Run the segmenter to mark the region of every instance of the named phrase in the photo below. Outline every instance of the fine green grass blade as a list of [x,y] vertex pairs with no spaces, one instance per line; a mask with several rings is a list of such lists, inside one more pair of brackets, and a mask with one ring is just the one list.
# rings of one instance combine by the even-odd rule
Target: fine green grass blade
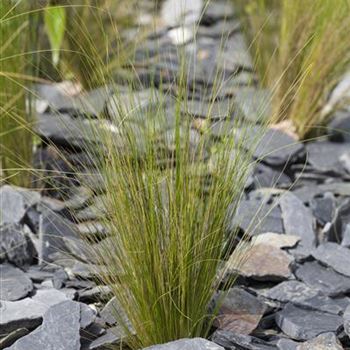
[[25,186],[30,186],[30,173],[24,169],[31,168],[32,152],[32,118],[29,105],[26,101],[26,92],[25,87],[27,83],[26,77],[31,66],[31,58],[26,54],[30,37],[28,7],[19,1],[15,2],[9,0],[5,0],[0,2],[0,36],[1,40],[0,53],[0,173],[7,181],[16,185]]

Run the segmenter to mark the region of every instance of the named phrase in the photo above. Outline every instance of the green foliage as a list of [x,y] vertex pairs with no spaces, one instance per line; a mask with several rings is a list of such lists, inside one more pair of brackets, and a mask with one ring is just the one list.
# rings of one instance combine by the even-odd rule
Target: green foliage
[[[45,17],[44,21],[52,52],[53,62],[54,67],[50,67],[50,62],[42,61],[42,75],[51,78],[73,78],[80,83],[86,89],[92,89],[104,84],[110,69],[120,68],[130,56],[126,43],[122,36],[123,31],[133,25],[133,9],[136,4],[135,0],[120,0],[116,1],[106,0],[81,0],[77,1],[65,0],[51,0],[44,10]],[[60,52],[60,65],[58,62]]]
[[[209,310],[210,303],[224,273],[219,268],[231,250],[235,235],[234,231],[227,237],[228,207],[233,212],[242,192],[248,173],[252,150],[261,133],[251,136],[249,127],[241,125],[239,119],[233,124],[223,122],[222,128],[227,130],[229,137],[216,145],[214,154],[208,161],[207,152],[211,150],[212,137],[210,126],[198,134],[193,128],[195,121],[187,111],[187,87],[184,79],[178,88],[178,95],[173,107],[169,107],[169,96],[153,92],[146,102],[125,94],[115,96],[116,112],[112,120],[115,126],[110,129],[108,123],[101,119],[96,129],[93,144],[101,144],[100,149],[91,149],[91,155],[101,172],[101,179],[105,194],[103,203],[107,213],[104,223],[111,234],[106,241],[95,245],[91,254],[98,264],[104,266],[101,277],[102,282],[110,286],[131,324],[127,324],[122,314],[119,319],[129,336],[128,345],[135,349],[184,337],[207,336],[216,310]],[[174,128],[167,131],[166,122],[168,114],[174,113],[175,123]],[[207,114],[210,119],[211,106]]]
[[[350,2],[346,0],[283,0],[279,2],[264,0],[250,0],[251,3],[258,4],[259,11],[250,20],[256,23],[252,26],[256,32],[261,27],[260,33],[256,34],[264,39],[253,42],[252,46],[257,46],[254,52],[264,52],[257,59],[262,56],[266,58],[260,60],[259,72],[262,82],[276,92],[273,103],[277,122],[286,119],[292,120],[301,138],[306,137],[310,132],[314,132],[328,120],[329,115],[322,112],[329,93],[349,67],[350,55],[350,41],[348,37],[348,29],[350,25]],[[270,16],[274,12],[278,16]],[[260,24],[266,22],[266,27]]]
[[17,185],[26,186],[30,186],[30,174],[27,169],[31,167],[32,153],[32,117],[29,108],[26,104],[25,88],[26,84],[26,75],[28,71],[30,60],[26,55],[26,51],[30,38],[30,34],[28,29],[29,23],[29,17],[26,6],[20,1],[1,0],[0,5],[0,36],[1,40],[0,53],[0,178],[10,183]]
[[277,45],[278,39],[279,17],[283,0],[234,0],[235,9],[237,10],[241,19],[242,25],[250,45],[250,49],[255,62],[255,67],[260,79],[262,86],[269,86],[271,75],[269,73],[272,68],[272,62]]
[[61,48],[63,41],[64,35],[66,28],[66,9],[62,7],[56,6],[47,6],[44,10],[44,20],[47,34],[49,38],[52,50],[52,55],[53,63],[56,67],[59,60],[59,51]]

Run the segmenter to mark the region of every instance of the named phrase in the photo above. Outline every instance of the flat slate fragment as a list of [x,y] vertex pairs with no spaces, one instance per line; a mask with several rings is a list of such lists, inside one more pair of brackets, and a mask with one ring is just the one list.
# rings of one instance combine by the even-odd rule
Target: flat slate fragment
[[28,208],[33,205],[40,201],[40,194],[37,192],[27,190],[13,186],[5,185],[0,188],[0,225],[7,224],[16,224],[20,222],[24,216]]
[[314,246],[315,242],[315,235],[314,228],[315,222],[312,213],[303,203],[299,198],[290,192],[285,192],[281,197],[279,202],[281,207],[283,222],[286,234],[295,235],[301,238],[300,245],[305,248],[309,248]]
[[9,333],[19,328],[25,328],[32,329],[39,325],[40,325],[43,316],[50,307],[68,299],[68,297],[63,293],[54,289],[43,289],[41,290],[37,290],[36,294],[31,298],[27,298],[16,301],[0,301],[0,328],[2,333]]
[[211,338],[213,342],[214,342],[222,346],[226,349],[234,350],[238,349],[257,350],[275,350],[277,346],[272,345],[265,341],[248,335],[243,335],[228,331],[218,330],[213,333]]
[[273,202],[269,196],[259,195],[261,194],[254,192],[250,192],[249,199],[240,201],[236,212],[230,224],[230,229],[237,227],[239,227],[251,235],[255,235],[268,232],[280,233],[284,233],[283,222],[282,223],[281,211],[277,203]]
[[342,275],[338,273],[331,268],[320,265],[318,262],[315,261],[311,262],[306,262],[301,265],[294,273],[297,279],[301,280],[310,287],[317,289],[324,294],[330,296],[336,296],[350,292],[350,278]]
[[33,263],[34,258],[37,256],[37,253],[34,245],[30,238],[27,236],[21,224],[6,224],[1,226],[0,227],[0,262],[8,262],[20,267]]
[[222,347],[212,342],[202,338],[194,338],[192,339],[182,339],[164,344],[152,346],[150,347],[144,348],[144,350],[224,350]]
[[217,327],[217,328],[234,332],[241,334],[249,334],[258,326],[259,322],[266,310],[266,306],[254,296],[241,288],[231,288],[229,292],[225,296],[220,308],[219,313],[213,324]]
[[334,333],[324,333],[311,340],[308,341],[300,345],[295,349],[297,350],[343,350],[343,348],[339,341]]
[[0,265],[0,300],[7,301],[15,301],[23,298],[27,296],[33,289],[33,284],[31,280],[23,271],[8,264]]
[[345,310],[343,315],[344,323],[344,330],[346,334],[350,337],[350,304]]
[[116,326],[107,330],[105,334],[91,342],[88,346],[87,350],[98,350],[107,348],[118,345],[121,341],[124,336],[125,338],[125,333],[122,327],[120,326]]
[[80,350],[80,336],[79,332],[80,326],[80,304],[72,301],[65,301],[51,307],[44,315],[42,325],[28,335],[23,337],[17,341],[10,347],[6,350],[27,350],[31,349],[40,350]]
[[302,143],[299,142],[292,137],[285,133],[279,130],[270,128],[265,133],[259,143],[254,152],[254,156],[259,159],[263,159],[266,163],[274,165],[283,165],[290,161],[294,157],[303,151],[304,147]]
[[263,295],[268,298],[284,303],[292,302],[295,303],[301,302],[305,300],[316,296],[319,292],[316,290],[309,287],[305,284],[298,281],[293,280],[289,281],[285,281],[266,291]]
[[247,256],[239,266],[233,267],[240,275],[257,280],[264,281],[278,281],[287,279],[292,276],[289,266],[293,259],[287,253],[280,249],[266,244],[258,244],[252,246],[247,253]]
[[283,332],[291,338],[295,340],[309,340],[323,333],[330,332],[338,332],[343,325],[343,318],[337,315],[316,311],[306,310],[288,303],[284,309],[276,314],[276,323]]
[[327,242],[320,245],[316,249],[312,251],[312,256],[317,260],[326,265],[332,267],[336,271],[346,276],[350,277],[350,249],[341,246],[341,245],[331,242]]

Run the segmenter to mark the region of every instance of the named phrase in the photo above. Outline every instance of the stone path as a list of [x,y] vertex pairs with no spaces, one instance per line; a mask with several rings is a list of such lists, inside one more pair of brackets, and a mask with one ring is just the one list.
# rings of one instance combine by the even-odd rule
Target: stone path
[[[207,350],[236,349],[261,350],[346,349],[350,347],[350,140],[346,132],[350,132],[350,109],[338,113],[330,125],[329,135],[318,141],[302,144],[278,130],[268,130],[254,155],[255,159],[268,154],[262,161],[256,164],[246,185],[245,195],[228,229],[238,228],[252,238],[250,253],[241,266],[229,261],[229,274],[240,273],[237,283],[228,293],[211,337],[211,342],[199,339],[181,341],[149,348],[149,350]],[[92,264],[81,236],[99,235],[101,239],[108,239],[108,233],[101,223],[101,217],[104,213],[102,193],[97,192],[102,187],[97,177],[91,180],[95,191],[80,185],[78,178],[59,175],[72,169],[57,156],[52,146],[39,148],[35,158],[52,174],[50,183],[42,182],[42,194],[4,185],[0,190],[0,349],[47,350],[105,349],[112,344],[118,344],[123,337],[123,332],[111,314],[112,296],[108,286],[97,285],[94,278],[97,271],[88,267]],[[128,108],[132,94],[141,102],[139,110],[132,118],[138,118],[146,104],[151,108],[158,103],[150,86],[153,81],[160,88],[169,89],[178,70],[177,45],[184,44],[186,54],[196,62],[189,69],[189,77],[197,86],[188,105],[191,114],[200,120],[206,117],[205,93],[213,83],[214,73],[219,68],[225,81],[209,121],[216,139],[226,136],[220,126],[223,116],[231,118],[238,113],[253,124],[261,113],[261,103],[268,95],[254,87],[255,76],[252,71],[252,64],[235,15],[225,1],[213,1],[200,21],[195,42],[191,26],[198,17],[197,7],[188,10],[186,26],[165,23],[158,33],[146,40],[136,53],[136,67],[142,86],[131,94],[122,88],[124,108]],[[79,147],[89,140],[89,129],[97,121],[90,117],[104,111],[111,117],[116,113],[114,93],[105,87],[80,96],[67,97],[58,86],[40,86],[38,131],[42,137],[60,147],[72,164],[87,161]],[[170,106],[169,119],[159,124],[159,133],[166,135],[174,126]],[[53,184],[68,189],[63,194],[50,190]],[[78,225],[72,218],[72,210],[80,218]],[[221,41],[222,35],[228,37],[223,47]],[[194,142],[199,131],[194,129]],[[82,122],[86,128],[81,132]]]

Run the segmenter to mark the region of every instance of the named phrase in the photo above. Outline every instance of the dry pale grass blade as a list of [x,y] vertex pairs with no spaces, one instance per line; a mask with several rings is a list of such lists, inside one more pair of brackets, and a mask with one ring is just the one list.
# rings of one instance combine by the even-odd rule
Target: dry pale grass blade
[[[350,4],[348,0],[335,1],[331,0],[298,0],[292,1],[284,0],[276,3],[268,0],[252,0],[247,4],[253,9],[249,17],[251,32],[253,32],[257,39],[253,41],[254,36],[250,35],[253,52],[259,62],[258,69],[262,83],[274,91],[274,122],[291,119],[296,127],[299,137],[304,138],[320,131],[328,120],[331,110],[327,114],[321,113],[331,91],[349,68],[350,54],[350,41],[348,37],[348,30],[350,22]],[[261,57],[269,58],[262,61]],[[271,21],[274,25],[270,25]]]

